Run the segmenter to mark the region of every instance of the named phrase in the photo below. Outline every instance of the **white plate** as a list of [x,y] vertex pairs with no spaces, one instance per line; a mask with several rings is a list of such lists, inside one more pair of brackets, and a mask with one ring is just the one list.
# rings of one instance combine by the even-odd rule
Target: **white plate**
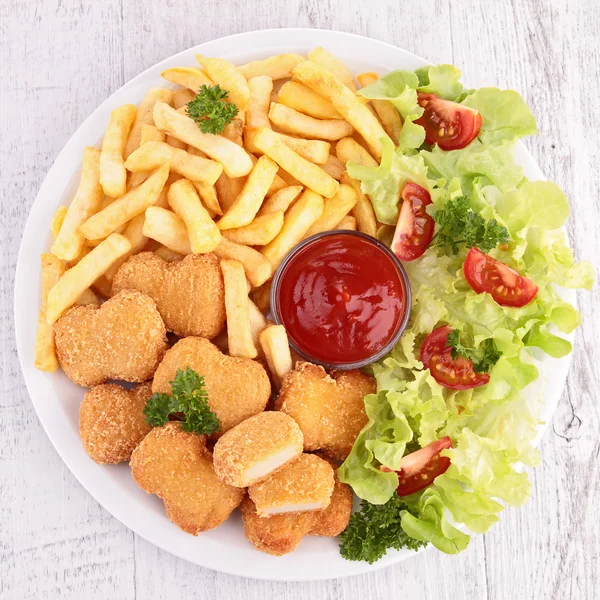
[[[409,551],[392,552],[374,565],[341,559],[336,539],[306,537],[295,552],[282,557],[273,557],[259,552],[244,538],[240,516],[236,513],[220,527],[195,537],[183,532],[165,518],[162,502],[144,492],[133,482],[128,465],[101,466],[90,460],[82,448],[78,433],[78,409],[84,390],[70,382],[62,372],[47,374],[33,368],[34,342],[40,294],[40,254],[48,250],[50,243],[49,223],[59,204],[70,202],[78,181],[82,151],[86,145],[99,145],[112,109],[124,103],[138,103],[150,87],[166,85],[159,75],[165,68],[197,64],[194,55],[198,53],[229,59],[238,64],[284,52],[305,53],[319,44],[341,58],[356,73],[373,70],[382,73],[399,68],[413,70],[429,63],[415,55],[382,42],[346,33],[306,29],[286,29],[249,32],[211,41],[180,53],[152,67],[129,82],[99,106],[74,134],[59,155],[42,185],[33,206],[23,235],[17,267],[15,289],[15,313],[17,344],[26,385],[39,418],[57,452],[88,492],[105,508],[130,529],[156,545],[191,562],[223,572],[250,577],[275,580],[316,580],[359,574],[401,561],[415,554]],[[550,362],[544,419],[549,420],[559,400],[571,358]],[[542,174],[525,147],[520,144],[516,155],[530,179],[543,179]],[[565,298],[574,302],[574,293]]]

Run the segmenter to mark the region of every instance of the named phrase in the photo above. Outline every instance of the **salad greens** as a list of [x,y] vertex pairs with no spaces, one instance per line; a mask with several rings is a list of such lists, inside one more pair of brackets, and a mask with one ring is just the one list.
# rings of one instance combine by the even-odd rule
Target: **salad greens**
[[[426,188],[433,202],[427,209],[437,223],[435,240],[419,259],[404,264],[411,283],[413,301],[409,327],[391,354],[371,367],[377,382],[377,392],[364,398],[368,421],[338,473],[364,502],[360,519],[356,517],[342,540],[342,553],[350,559],[376,560],[387,547],[414,547],[414,540],[429,542],[448,554],[465,549],[470,539],[464,528],[481,534],[496,522],[504,504],[519,505],[527,500],[532,486],[520,465],[535,466],[540,459],[532,443],[540,423],[541,397],[531,384],[540,376],[534,350],[559,358],[571,352],[571,343],[559,334],[572,332],[580,323],[580,314],[559,296],[554,286],[591,289],[594,277],[590,262],[575,262],[562,228],[569,214],[568,200],[555,183],[528,180],[514,160],[515,141],[537,131],[534,118],[519,93],[491,88],[467,91],[460,82],[460,71],[449,64],[409,71],[395,71],[358,92],[363,97],[390,100],[403,116],[404,128],[398,149],[386,140],[381,164],[374,168],[348,163],[348,174],[361,181],[363,191],[371,197],[378,220],[388,226],[397,224],[401,189],[408,180]],[[417,92],[432,93],[478,110],[483,118],[478,138],[462,149],[446,151],[424,144],[424,129],[414,122],[424,112],[417,102]],[[532,280],[540,288],[533,301],[521,308],[499,306],[488,293],[476,294],[463,277],[462,266],[469,246],[476,246]],[[461,391],[441,387],[419,360],[419,348],[425,336],[443,323],[453,328],[453,353],[477,360],[479,369],[489,371],[489,384]],[[402,456],[445,436],[450,436],[454,447],[441,453],[452,460],[448,470],[422,491],[397,500],[398,471]],[[396,525],[399,517],[402,532],[388,541],[388,528],[377,534],[376,526],[364,522],[365,515]],[[376,535],[377,541],[359,543],[358,535]]]

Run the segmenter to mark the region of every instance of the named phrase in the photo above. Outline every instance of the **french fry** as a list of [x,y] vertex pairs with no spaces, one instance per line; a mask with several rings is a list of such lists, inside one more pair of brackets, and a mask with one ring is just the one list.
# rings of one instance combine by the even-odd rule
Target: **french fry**
[[129,222],[124,229],[123,234],[131,243],[131,250],[123,256],[116,260],[110,268],[105,272],[105,277],[111,282],[120,266],[127,261],[129,257],[142,251],[148,242],[148,238],[143,233],[143,228],[145,221],[145,213],[140,213]]
[[268,115],[271,93],[273,89],[273,80],[267,76],[257,76],[248,80],[250,92],[250,100],[247,112],[246,121],[246,125],[253,128],[262,127],[271,128]]
[[213,251],[220,242],[221,234],[218,228],[201,202],[199,197],[190,181],[183,179],[170,186],[168,194],[168,201],[174,212],[182,219],[186,226],[192,252],[198,254],[208,253]]
[[50,227],[53,239],[55,240],[58,236],[68,209],[66,205],[61,205],[55,212],[51,221]]
[[262,216],[279,211],[285,212],[292,204],[302,191],[302,186],[289,186],[284,188],[265,200],[259,211],[258,216]]
[[195,188],[201,199],[203,204],[212,217],[224,214],[220,206],[215,186],[199,181],[191,181]]
[[168,262],[173,262],[184,259],[184,255],[177,253],[163,245],[159,245],[159,247],[154,250],[154,254],[155,254],[164,260]]
[[98,211],[103,200],[103,191],[99,181],[100,175],[100,151],[95,148],[88,147],[84,149],[82,164],[82,172],[78,188],[72,201],[68,208],[58,234],[51,248],[51,253],[66,261],[75,260],[80,254],[84,246],[85,238],[79,230],[79,226]]
[[41,254],[41,270],[42,280],[41,287],[42,295],[36,335],[34,355],[34,364],[37,369],[48,372],[54,372],[59,366],[55,350],[54,335],[52,325],[48,323],[47,316],[47,301],[49,292],[60,279],[65,271],[65,263],[53,254]]
[[[399,141],[399,137],[402,127],[402,122],[399,112],[391,102],[386,100],[371,100],[371,103],[377,114],[382,124],[384,129],[395,144],[398,145]],[[362,88],[372,84],[379,79],[379,75],[372,72],[359,74],[357,78]]]
[[349,123],[361,134],[368,144],[375,158],[380,161],[383,147],[380,139],[388,137],[384,129],[367,107],[359,100],[355,94],[325,68],[315,62],[308,60],[300,63],[292,70],[294,78],[314,91],[333,104],[336,109],[342,116]]
[[249,311],[249,318],[253,341],[258,353],[258,357],[265,357],[261,347],[259,339],[260,333],[269,325],[265,317],[258,307],[256,306],[252,300],[248,299]]
[[357,201],[353,209],[352,213],[356,220],[356,225],[358,230],[371,236],[376,237],[378,226],[374,210],[370,200],[362,191],[360,181],[350,177],[346,171],[342,176],[341,180],[342,184],[348,184],[353,188],[357,196]]
[[229,356],[255,358],[258,353],[254,344],[249,314],[249,305],[244,267],[239,261],[224,259],[220,263],[224,284]]
[[80,296],[74,304],[81,305],[87,305],[92,304],[96,306],[100,306],[101,302],[100,298],[95,294],[91,288],[87,288]]
[[252,300],[256,305],[263,313],[267,313],[270,309],[270,294],[273,282],[272,278],[260,286],[253,289],[250,294]]
[[189,89],[179,89],[173,92],[172,106],[173,106],[175,110],[178,110],[186,105],[195,98],[195,93]]
[[111,295],[111,289],[112,287],[111,282],[109,282],[105,275],[101,275],[91,284],[90,288],[100,296],[105,299],[108,299]]
[[169,175],[169,165],[163,165],[145,181],[140,185],[114,201],[105,208],[88,219],[80,226],[79,231],[89,240],[95,240],[104,238],[137,215],[143,212],[157,201]]
[[335,155],[331,154],[328,159],[326,163],[322,165],[323,170],[329,174],[330,176],[339,181],[346,168],[344,163],[342,163]]
[[252,222],[264,200],[267,192],[273,180],[278,168],[276,163],[266,156],[262,156],[258,160],[254,168],[249,175],[245,184],[242,190],[234,203],[219,221],[218,226],[220,230],[230,229],[242,227]]
[[284,181],[287,186],[292,186],[303,185],[298,180],[289,173],[283,169],[279,167],[278,174],[283,181]]
[[218,196],[219,203],[223,213],[227,212],[235,202],[242,190],[247,180],[247,176],[232,178],[223,173],[219,179],[215,184],[215,188]]
[[280,129],[285,132],[305,138],[315,138],[329,140],[338,140],[351,134],[354,128],[347,121],[340,119],[317,119],[299,112],[285,105],[276,103],[272,103],[269,112],[269,119]]
[[133,173],[151,171],[168,163],[171,170],[182,175],[188,179],[202,181],[210,185],[215,183],[223,171],[221,164],[215,161],[199,157],[184,150],[174,148],[163,142],[156,142],[152,141],[144,144],[132,153],[125,163],[126,168]]
[[106,195],[117,198],[125,194],[126,190],[127,174],[124,164],[124,151],[130,131],[136,115],[136,106],[129,104],[125,104],[112,111],[110,117],[110,121],[104,136],[100,158],[100,183]]
[[248,225],[235,229],[230,229],[223,232],[223,235],[228,239],[234,242],[250,246],[260,246],[265,245],[272,241],[282,228],[284,220],[284,215],[283,211],[277,211],[262,216],[258,216]]
[[202,133],[194,121],[188,117],[178,112],[165,103],[156,103],[154,110],[154,122],[159,129],[204,152],[211,158],[222,164],[224,171],[228,176],[234,178],[246,175],[252,170],[252,161],[248,153],[241,147],[222,136]]
[[[316,164],[326,164],[330,155],[331,145],[327,142],[320,140],[313,140],[300,138],[291,136],[277,132],[273,133],[290,148],[306,159]],[[254,139],[257,129],[246,128],[244,135],[246,147],[250,152],[259,152],[254,143]]]
[[277,174],[276,174],[272,183],[267,193],[267,198],[269,198],[275,194],[288,186],[288,184]]
[[341,115],[330,102],[326,100],[309,88],[300,83],[293,81],[289,81],[282,86],[277,97],[277,102],[287,106],[300,112],[318,119],[342,119]]
[[339,184],[318,166],[303,158],[283,143],[272,130],[259,128],[254,136],[254,143],[259,150],[277,163],[283,169],[289,173],[300,182],[318,194],[327,197],[333,197],[337,191]]
[[353,92],[357,90],[353,75],[346,65],[337,58],[321,47],[316,47],[308,53],[307,58],[321,65]]
[[144,123],[141,128],[139,146],[141,146],[148,142],[165,142],[165,134],[160,131],[152,124],[148,124]]
[[208,158],[206,154],[200,150],[188,144],[186,149],[188,153],[194,154],[203,158]]
[[213,82],[205,71],[196,67],[183,67],[179,68],[171,68],[166,70],[161,73],[161,76],[168,81],[182,86],[189,89],[195,94],[197,93],[202,85],[209,87],[214,86]]
[[215,249],[214,253],[221,259],[226,259],[237,260],[243,264],[247,277],[252,286],[256,287],[260,286],[272,276],[273,270],[270,263],[261,253],[254,249],[247,246],[235,243],[223,237],[219,246]]
[[224,59],[220,58],[209,58],[197,53],[196,58],[200,64],[208,74],[211,79],[223,89],[228,90],[228,97],[238,108],[242,112],[246,110],[248,106],[250,98],[250,91],[246,79],[236,66]]
[[236,117],[229,123],[223,128],[222,136],[228,139],[233,142],[239,146],[243,147],[243,136],[244,122],[242,118]]
[[350,160],[360,165],[373,167],[377,167],[378,165],[377,161],[371,156],[367,150],[351,137],[340,139],[336,146],[336,156],[345,166]]
[[287,334],[284,325],[271,325],[262,331],[259,335],[259,341],[264,354],[276,388],[280,389],[283,378],[293,369],[292,359]]
[[163,188],[157,200],[153,206],[162,208],[169,209],[169,206],[167,197],[168,193],[169,186],[168,181]]
[[322,215],[318,218],[303,237],[306,238],[319,233],[335,229],[337,224],[352,210],[357,201],[357,196],[353,188],[345,184],[341,184],[337,194],[333,198],[325,200]]
[[350,215],[346,215],[337,225],[334,229],[339,230],[356,230],[357,228],[356,218]]
[[65,272],[59,280],[49,291],[47,301],[47,310],[46,314],[48,323],[52,324],[69,308],[74,304],[84,291],[88,288],[120,257],[127,253],[131,248],[131,243],[123,236],[119,234],[112,234],[105,240],[79,261],[77,265]]
[[159,242],[170,250],[181,255],[186,255],[191,253],[191,247],[186,225],[176,214],[169,210],[151,205],[146,211],[145,216],[145,220],[142,231],[145,236]]
[[124,157],[125,159],[144,142],[142,133],[145,126],[153,126],[153,109],[154,105],[158,100],[170,104],[173,99],[173,92],[165,88],[151,88],[145,95],[138,108],[125,146]]
[[187,150],[187,144],[173,136],[169,135],[165,135],[165,141],[167,145],[171,146],[173,148],[183,150]]
[[248,80],[255,77],[262,76],[267,76],[274,80],[292,77],[290,73],[292,68],[305,58],[297,54],[289,53],[288,54],[276,55],[263,60],[255,61],[243,65],[237,68],[244,76]]
[[275,271],[278,267],[287,253],[302,239],[310,228],[322,215],[324,208],[323,197],[311,190],[306,190],[287,212],[284,219],[284,224],[280,232],[274,240],[262,249],[262,253]]

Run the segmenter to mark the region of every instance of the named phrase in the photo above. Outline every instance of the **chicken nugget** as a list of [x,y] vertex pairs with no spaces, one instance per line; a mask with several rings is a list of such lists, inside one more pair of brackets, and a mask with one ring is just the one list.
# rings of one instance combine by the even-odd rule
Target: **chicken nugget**
[[303,438],[301,430],[292,418],[282,412],[263,412],[249,418],[232,428],[218,440],[213,450],[215,471],[221,480],[236,487],[247,487],[265,479],[289,462],[299,457],[303,450]]
[[247,496],[240,506],[243,520],[245,537],[259,550],[270,555],[279,556],[292,552],[298,545],[302,539],[314,526],[316,513],[312,512],[276,514],[269,517],[260,517],[256,511],[255,503]]
[[206,445],[206,436],[182,431],[179,423],[174,421],[152,430],[132,453],[131,460],[132,475],[137,484],[148,493],[155,494],[164,501],[167,517],[183,530],[193,535],[216,527],[226,520],[243,499],[244,492],[220,481],[215,473],[212,462],[212,456]]
[[112,284],[112,295],[116,294],[125,289],[134,289],[142,292],[153,298],[168,331],[175,333],[178,337],[198,336],[210,339],[215,337],[223,330],[226,318],[224,296],[224,286],[218,258],[213,254],[190,254],[180,261],[168,262],[151,252],[143,252],[129,258],[119,269],[115,275]]
[[336,537],[347,527],[352,513],[353,498],[353,494],[350,486],[340,481],[336,472],[338,464],[324,456],[322,457],[334,468],[335,478],[335,482],[330,504],[327,508],[316,513],[314,522],[309,534],[311,535],[327,537]]
[[329,506],[334,486],[334,471],[328,462],[312,454],[304,454],[289,463],[283,468],[271,475],[267,479],[248,488],[249,495],[256,507],[257,513],[262,517],[284,513],[321,510]]
[[80,406],[79,415],[80,436],[86,453],[96,462],[102,464],[116,464],[130,459],[132,452],[152,428],[145,420],[143,412],[147,399],[152,395],[151,383],[147,382],[128,390],[116,384],[102,384],[94,387],[86,393]]
[[74,306],[61,316],[54,325],[56,350],[59,363],[65,373],[74,383],[86,387],[97,385],[111,379],[138,383],[146,381],[152,377],[167,348],[166,330],[155,303],[150,297],[137,291],[122,291],[100,306],[90,305]]
[[348,456],[358,434],[367,422],[363,399],[365,395],[376,392],[376,384],[374,378],[357,370],[332,372],[330,377],[322,367],[306,362],[299,362],[295,369],[286,375],[283,381],[281,390],[275,404],[276,408],[291,416],[299,424],[304,436],[304,451],[321,450],[327,455],[338,460],[343,460]]
[[264,410],[271,394],[271,386],[265,368],[256,361],[245,358],[232,357],[222,354],[216,346],[206,339],[198,337],[188,337],[179,341],[167,351],[155,374],[152,388],[153,392],[171,393],[170,382],[174,380],[177,369],[191,368],[204,378],[210,408],[216,413],[221,425],[218,435],[222,434],[246,419]]

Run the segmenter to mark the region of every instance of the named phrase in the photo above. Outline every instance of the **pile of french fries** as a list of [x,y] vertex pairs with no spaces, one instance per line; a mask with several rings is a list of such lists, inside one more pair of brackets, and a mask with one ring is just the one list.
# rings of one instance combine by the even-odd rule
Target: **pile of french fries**
[[[138,107],[127,103],[112,111],[101,149],[89,147],[84,150],[79,186],[70,205],[59,207],[51,225],[54,241],[49,254],[42,255],[42,301],[36,342],[35,367],[49,372],[57,368],[52,325],[73,304],[98,304],[110,295],[111,281],[121,264],[139,251],[152,251],[167,261],[175,261],[190,253],[214,253],[220,258],[225,288],[228,351],[233,356],[265,358],[277,383],[293,367],[285,329],[268,323],[270,279],[288,252],[305,237],[331,229],[356,229],[375,237],[379,225],[370,200],[361,190],[360,183],[347,175],[347,161],[376,167],[382,153],[382,139],[387,137],[397,144],[402,122],[396,109],[387,101],[368,102],[355,94],[357,85],[348,67],[321,47],[306,55],[283,54],[237,67],[225,59],[197,56],[199,67],[169,68],[161,74],[173,87],[150,89]],[[202,132],[185,110],[201,86],[219,84],[240,110],[219,136]],[[366,72],[356,77],[361,85],[371,84],[379,76]]]

